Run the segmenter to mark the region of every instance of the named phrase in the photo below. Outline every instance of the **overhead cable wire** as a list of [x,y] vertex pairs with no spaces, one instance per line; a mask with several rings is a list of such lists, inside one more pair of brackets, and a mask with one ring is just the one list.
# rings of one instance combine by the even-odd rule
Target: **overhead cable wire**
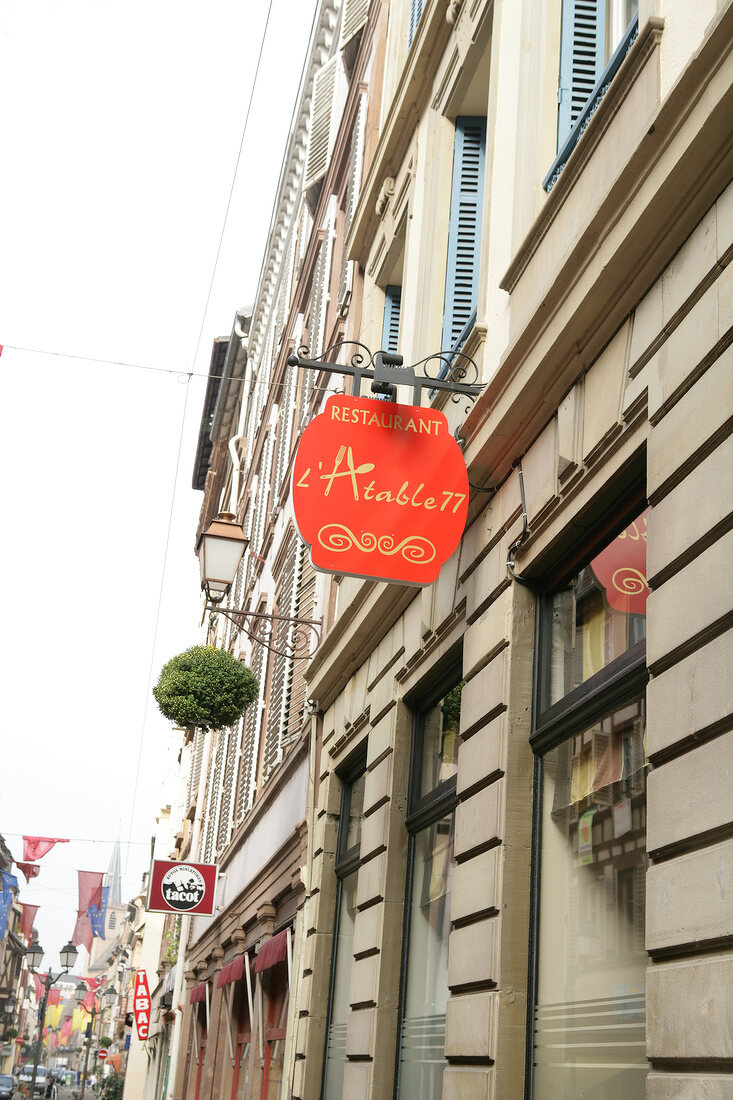
[[[130,815],[130,836],[132,832],[141,765],[146,722],[151,691],[155,654],[170,541],[178,475],[182,451],[186,413],[190,388],[191,373],[187,372],[186,389],[173,485],[166,542],[152,645],[147,687],[145,697]],[[273,0],[269,0],[268,7],[242,131],[225,212],[202,316],[194,354],[191,361],[191,369],[195,368],[217,269],[246,134],[272,9]],[[128,846],[125,869],[129,861],[129,850]]]
[[[50,351],[5,344],[4,349],[17,351],[25,353],[72,359],[112,366],[116,366],[167,375],[175,376],[184,382],[193,377],[218,380],[229,378],[234,382],[245,382],[253,388],[282,389],[286,383],[242,378],[234,379],[227,375],[175,368],[158,367],[147,364],[139,364],[55,351]],[[313,386],[311,392],[333,392],[330,386]],[[24,378],[29,377],[30,372],[15,372]],[[2,372],[7,376],[7,372]]]

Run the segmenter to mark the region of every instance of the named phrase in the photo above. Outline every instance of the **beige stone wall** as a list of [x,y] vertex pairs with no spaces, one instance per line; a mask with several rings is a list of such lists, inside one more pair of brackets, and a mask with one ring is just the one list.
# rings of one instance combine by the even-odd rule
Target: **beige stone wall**
[[630,370],[649,393],[648,493],[653,507],[649,523],[648,570],[651,587],[647,657],[651,675],[648,691],[648,754],[653,765],[648,786],[648,846],[652,862],[647,878],[647,947],[649,951],[647,1051],[652,1065],[648,1094],[654,1098],[678,1095],[729,1096],[732,1082],[714,1075],[733,1055],[733,1039],[730,1028],[730,972],[733,965],[733,907],[729,884],[733,879],[733,759],[731,670],[733,666],[733,457],[731,431],[733,424],[733,187],[729,185],[637,309]]

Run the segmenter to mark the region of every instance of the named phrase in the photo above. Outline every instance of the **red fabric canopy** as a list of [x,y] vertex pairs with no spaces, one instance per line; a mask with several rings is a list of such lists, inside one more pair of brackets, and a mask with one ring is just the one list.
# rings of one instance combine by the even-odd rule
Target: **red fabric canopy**
[[218,976],[217,983],[217,989],[225,986],[242,978],[244,971],[244,955],[239,956],[223,966]]
[[260,949],[257,955],[254,968],[256,973],[268,969],[285,960],[287,953],[287,944],[288,930],[286,929],[270,939]]
[[206,993],[207,983],[205,982],[191,988],[189,1003],[194,1004],[206,1001]]

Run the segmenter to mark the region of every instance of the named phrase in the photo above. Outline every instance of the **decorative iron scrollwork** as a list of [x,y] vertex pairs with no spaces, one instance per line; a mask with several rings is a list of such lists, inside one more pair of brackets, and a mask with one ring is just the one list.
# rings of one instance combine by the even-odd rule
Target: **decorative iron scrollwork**
[[320,644],[323,619],[313,620],[256,612],[223,608],[217,605],[207,604],[207,610],[224,616],[240,631],[244,633],[256,644],[260,645],[278,655],[294,659],[311,658]]
[[[479,373],[478,366],[472,358],[460,350],[440,350],[409,366],[404,365],[402,356],[381,350],[375,353],[359,341],[349,340],[333,344],[316,357],[312,357],[308,345],[302,345],[288,357],[287,364],[292,367],[343,374],[354,378],[355,396],[361,396],[362,380],[370,380],[372,392],[379,393],[394,400],[397,384],[411,387],[413,391],[413,404],[420,407],[422,390],[429,389],[431,397],[435,391],[448,391],[455,403],[466,397],[471,403],[484,387],[478,383]],[[347,363],[333,362],[329,357],[343,348],[356,348]],[[431,364],[435,364],[434,373],[431,373]]]

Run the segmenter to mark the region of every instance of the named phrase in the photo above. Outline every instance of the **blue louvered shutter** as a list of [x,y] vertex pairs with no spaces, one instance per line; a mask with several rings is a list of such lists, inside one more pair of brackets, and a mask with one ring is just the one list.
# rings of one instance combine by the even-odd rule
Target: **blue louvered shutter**
[[563,0],[562,9],[560,72],[558,99],[558,149],[562,146],[579,116],[605,66],[606,8],[606,0]]
[[385,290],[384,320],[381,346],[382,350],[397,353],[398,345],[402,288],[398,285],[388,285]]
[[442,348],[446,350],[453,348],[472,315],[477,303],[482,196],[485,158],[486,119],[479,117],[459,117],[456,122],[448,249]]
[[424,7],[424,0],[410,0],[409,26],[408,29],[408,49],[412,42]]

